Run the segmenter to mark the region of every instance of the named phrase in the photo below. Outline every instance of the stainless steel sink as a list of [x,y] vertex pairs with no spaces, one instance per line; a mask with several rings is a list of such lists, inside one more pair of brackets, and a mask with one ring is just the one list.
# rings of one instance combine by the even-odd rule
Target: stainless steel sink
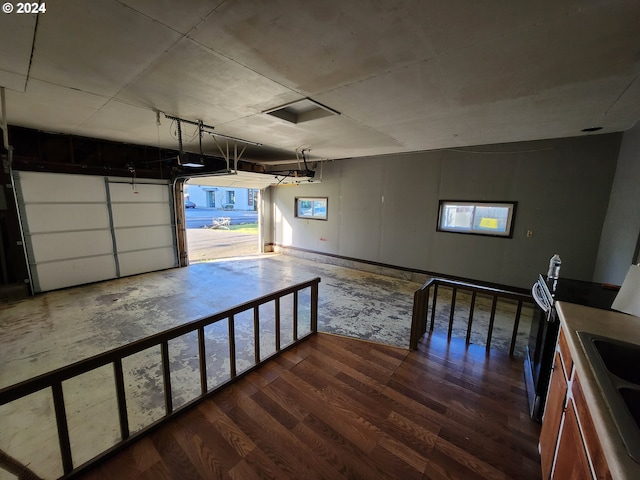
[[629,454],[636,462],[640,463],[640,345],[630,343],[584,332],[577,333],[608,407],[612,414],[614,421]]

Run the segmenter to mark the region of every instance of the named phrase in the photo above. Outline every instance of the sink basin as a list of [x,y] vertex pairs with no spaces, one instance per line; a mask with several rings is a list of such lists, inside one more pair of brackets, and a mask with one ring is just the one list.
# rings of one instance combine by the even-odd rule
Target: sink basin
[[638,345],[585,332],[577,332],[598,384],[627,450],[629,454],[636,462],[640,463],[640,368],[640,345]]
[[626,342],[610,339],[603,339],[603,337],[594,337],[592,341],[602,360],[608,371],[622,379],[640,386],[640,370],[638,367],[640,364],[640,345],[631,344]]
[[636,424],[640,429],[640,390],[631,389],[627,388],[620,388],[619,391],[626,405],[634,419]]

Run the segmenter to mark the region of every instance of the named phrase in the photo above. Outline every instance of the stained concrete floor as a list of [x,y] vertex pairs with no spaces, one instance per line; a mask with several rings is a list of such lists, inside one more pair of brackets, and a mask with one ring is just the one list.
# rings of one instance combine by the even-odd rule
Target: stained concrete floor
[[195,264],[183,269],[174,269],[129,277],[46,293],[24,300],[0,305],[3,329],[0,333],[0,388],[186,322],[224,310],[249,300],[315,277],[320,277],[319,329],[401,346],[408,346],[413,293],[420,285],[408,281],[282,255],[258,255],[249,257]]
[[[413,294],[420,285],[410,281],[308,260],[288,255],[269,254],[194,264],[187,268],[167,270],[51,292],[21,301],[0,304],[0,388],[201,317],[207,316],[285,287],[319,277],[319,330],[408,348]],[[106,366],[64,385],[75,464],[89,459],[117,441],[119,436],[112,370]],[[30,465],[45,478],[57,478],[61,473],[51,399],[46,391],[0,408],[0,449]],[[124,362],[128,408],[133,432],[163,416],[163,402],[159,351],[146,351]],[[179,406],[197,395],[199,387],[195,338],[182,338],[170,347],[175,406]],[[208,375],[211,386],[228,379],[228,351],[223,332],[212,328],[205,333],[209,341]],[[251,365],[253,336],[250,317],[243,326],[241,318],[238,327],[239,371]],[[261,350],[268,353],[273,338],[267,325],[261,335]],[[438,317],[447,318],[448,312],[440,307]],[[438,325],[436,329],[446,332],[446,326]]]

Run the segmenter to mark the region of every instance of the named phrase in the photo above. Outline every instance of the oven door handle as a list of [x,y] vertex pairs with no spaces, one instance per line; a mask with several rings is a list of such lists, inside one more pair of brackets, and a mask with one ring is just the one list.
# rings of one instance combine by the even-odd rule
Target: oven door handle
[[537,305],[546,313],[549,314],[551,307],[538,282],[533,284],[531,291],[532,296]]

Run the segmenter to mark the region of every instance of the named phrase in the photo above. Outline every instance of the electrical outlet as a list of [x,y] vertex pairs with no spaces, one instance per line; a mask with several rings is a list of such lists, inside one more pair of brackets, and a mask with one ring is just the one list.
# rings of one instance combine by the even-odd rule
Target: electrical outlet
[[533,236],[533,230],[527,230],[526,233],[526,237],[528,238],[532,238]]

